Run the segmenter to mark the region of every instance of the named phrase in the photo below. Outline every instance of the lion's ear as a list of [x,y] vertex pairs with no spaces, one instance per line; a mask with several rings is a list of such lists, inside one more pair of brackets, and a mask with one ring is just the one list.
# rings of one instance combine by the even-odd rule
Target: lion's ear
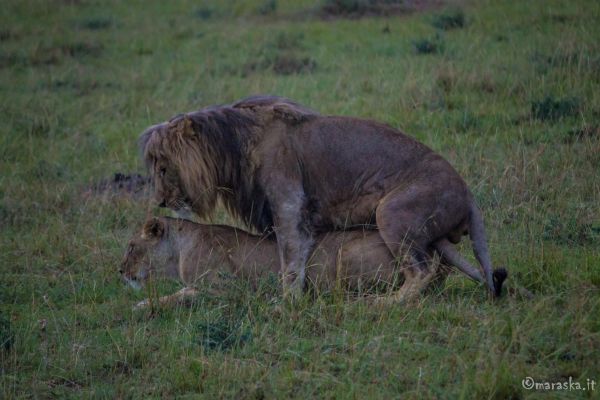
[[303,122],[314,114],[309,113],[304,110],[289,104],[283,103],[276,103],[272,108],[273,113],[275,117],[284,121],[290,124],[297,124]]
[[187,114],[183,114],[183,115],[170,121],[169,126],[170,130],[174,132],[177,135],[183,138],[188,138],[192,137],[196,134],[193,129],[193,122],[191,118]]
[[183,119],[183,135],[186,136],[194,136],[195,134],[194,130],[193,129],[193,123],[191,118],[186,114]]
[[165,229],[164,223],[158,218],[154,217],[146,222],[143,227],[141,235],[142,239],[159,239],[164,235]]

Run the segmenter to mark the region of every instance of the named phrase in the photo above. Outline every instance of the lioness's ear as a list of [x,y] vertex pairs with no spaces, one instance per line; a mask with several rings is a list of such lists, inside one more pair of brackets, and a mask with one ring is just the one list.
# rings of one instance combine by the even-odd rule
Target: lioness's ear
[[162,237],[164,233],[165,229],[163,222],[158,218],[154,217],[145,223],[142,229],[142,233],[141,235],[142,239],[157,239]]

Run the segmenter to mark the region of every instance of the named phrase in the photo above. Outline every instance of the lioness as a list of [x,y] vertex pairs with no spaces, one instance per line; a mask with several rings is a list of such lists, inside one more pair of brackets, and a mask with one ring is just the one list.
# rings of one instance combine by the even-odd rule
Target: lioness
[[[199,278],[213,283],[223,271],[239,277],[254,279],[279,271],[279,256],[276,242],[269,238],[252,234],[229,226],[197,224],[188,220],[166,217],[149,219],[138,233],[131,238],[120,269],[123,279],[134,288],[139,288],[150,275],[177,278],[188,286],[175,294],[161,298],[160,302],[177,301],[197,293],[192,286]],[[356,230],[319,235],[315,249],[308,262],[307,277],[312,283],[321,288],[330,288],[337,282],[350,287],[363,287],[372,283],[385,284],[394,284],[394,280],[400,277],[398,264],[376,231]],[[142,307],[149,304],[146,299],[136,307]]]
[[[135,288],[139,288],[150,275],[171,277],[180,280],[188,286],[176,293],[159,299],[161,303],[176,302],[195,295],[197,291],[193,286],[200,278],[213,283],[223,271],[238,276],[252,279],[278,272],[278,255],[277,244],[267,237],[254,235],[239,229],[223,225],[207,225],[195,223],[188,220],[166,217],[160,217],[147,220],[141,230],[131,238],[119,271],[126,282]],[[393,286],[401,280],[404,266],[400,260],[395,260],[376,231],[356,231],[334,232],[317,236],[315,249],[308,261],[307,279],[317,287],[330,289],[338,282],[345,287],[368,289],[370,285]],[[439,265],[435,272],[441,281],[449,270],[447,266]],[[140,308],[149,305],[148,300],[144,300],[135,307]],[[501,290],[502,280],[495,290]]]
[[[414,297],[431,279],[430,262],[435,251],[447,263],[468,269],[471,277],[486,284],[492,293],[496,293],[482,216],[465,182],[448,162],[425,145],[391,127],[373,121],[349,117],[323,116],[289,100],[278,97],[256,96],[228,105],[212,107],[176,116],[169,121],[148,128],[139,138],[143,156],[154,180],[156,198],[159,204],[184,214],[191,211],[202,217],[213,211],[219,199],[232,214],[260,232],[272,229],[276,235],[284,289],[294,294],[303,288],[306,263],[315,243],[315,235],[321,232],[348,228],[356,225],[376,223],[381,237],[392,254],[398,258],[407,246],[411,256],[411,267],[405,270],[406,283],[392,296],[398,300]],[[483,275],[464,260],[453,247],[467,232],[471,236],[475,255],[483,269]]]

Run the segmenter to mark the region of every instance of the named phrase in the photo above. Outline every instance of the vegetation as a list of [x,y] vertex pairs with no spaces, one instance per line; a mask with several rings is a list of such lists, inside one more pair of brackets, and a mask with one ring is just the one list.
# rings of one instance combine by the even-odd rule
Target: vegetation
[[[600,3],[580,0],[461,2],[461,8],[394,7],[394,13],[369,12],[361,18],[325,15],[323,6],[394,5],[401,2],[327,1],[318,9],[309,1],[54,1],[4,1],[0,21],[0,353],[0,398],[90,397],[115,398],[231,397],[236,398],[476,398],[597,397],[597,392],[524,390],[520,382],[526,377],[549,382],[600,380],[600,30]],[[134,313],[130,307],[142,298],[167,294],[178,288],[175,282],[159,281],[140,293],[124,287],[117,272],[127,239],[149,214],[165,213],[143,196],[100,195],[87,189],[120,173],[144,173],[136,148],[137,135],[148,126],[190,109],[232,101],[258,92],[287,96],[322,112],[372,118],[404,130],[443,154],[465,177],[483,209],[494,263],[509,268],[508,293],[501,301],[488,301],[483,289],[456,273],[413,305],[377,306],[344,292],[309,294],[295,308],[281,302],[275,280],[265,281],[256,290],[235,279],[217,296],[205,291],[190,305]],[[432,37],[443,44],[443,51],[419,52],[414,45]]]

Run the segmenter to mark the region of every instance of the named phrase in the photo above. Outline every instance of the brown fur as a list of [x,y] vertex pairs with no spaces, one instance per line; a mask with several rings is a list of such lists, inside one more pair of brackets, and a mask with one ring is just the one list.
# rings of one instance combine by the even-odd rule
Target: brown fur
[[[215,283],[219,282],[219,276],[224,272],[253,281],[270,273],[279,273],[279,261],[277,245],[271,238],[251,234],[245,231],[228,226],[198,224],[187,220],[163,217],[149,219],[140,231],[130,239],[120,270],[125,281],[129,283],[143,284],[150,276],[177,278],[189,287],[197,284],[199,280]],[[315,249],[307,265],[307,278],[316,287],[322,289],[332,289],[334,285],[367,291],[374,285],[378,288],[395,285],[402,282],[401,269],[376,231],[357,231],[337,232],[319,235]],[[196,290],[186,290],[184,296],[196,295]],[[178,292],[164,301],[179,297],[184,292]],[[445,277],[446,270],[440,269]]]
[[154,178],[156,196],[159,203],[178,211],[192,211],[204,217],[213,211],[219,199],[232,214],[259,231],[275,229],[285,287],[296,293],[303,285],[305,272],[304,267],[314,245],[314,236],[318,233],[360,225],[377,224],[380,235],[393,255],[400,256],[403,248],[409,247],[413,266],[405,273],[409,285],[404,285],[395,298],[402,299],[416,295],[432,279],[428,266],[435,251],[449,262],[459,260],[450,243],[457,243],[468,231],[473,241],[475,254],[483,269],[483,275],[460,258],[462,268],[470,268],[470,275],[494,292],[492,270],[481,215],[466,184],[449,163],[426,146],[390,127],[371,121],[347,117],[322,116],[291,101],[276,97],[254,97],[229,105],[214,107],[177,116],[168,122],[151,127],[140,136],[144,158]]

